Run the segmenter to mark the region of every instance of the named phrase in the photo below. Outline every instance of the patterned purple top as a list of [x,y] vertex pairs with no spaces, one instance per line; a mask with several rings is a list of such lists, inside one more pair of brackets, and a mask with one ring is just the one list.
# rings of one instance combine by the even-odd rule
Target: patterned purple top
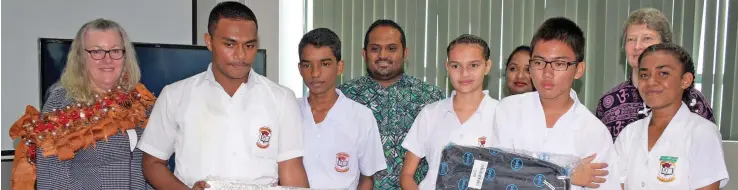
[[[633,82],[629,80],[620,84],[611,90],[607,92],[600,98],[595,115],[606,125],[612,136],[614,142],[618,135],[628,124],[647,117],[648,112],[644,106],[644,100],[641,98],[637,89],[632,83]],[[691,111],[715,123],[712,110],[709,102],[705,98],[701,92],[693,88],[689,94],[689,102],[685,102]]]

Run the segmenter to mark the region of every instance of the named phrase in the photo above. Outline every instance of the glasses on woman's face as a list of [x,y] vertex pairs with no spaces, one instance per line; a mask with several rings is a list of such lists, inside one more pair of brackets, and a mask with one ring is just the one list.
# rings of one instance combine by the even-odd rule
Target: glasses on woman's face
[[579,63],[580,62],[576,61],[569,62],[561,60],[550,61],[546,61],[542,59],[533,59],[529,61],[530,63],[530,68],[536,70],[540,70],[544,69],[547,65],[551,65],[552,70],[560,71],[564,71],[568,70],[568,67]]
[[122,49],[100,50],[89,50],[85,49],[85,51],[86,51],[91,55],[92,59],[97,60],[101,60],[107,55],[105,54],[109,55],[110,58],[114,60],[118,60],[122,58],[124,55],[126,50]]

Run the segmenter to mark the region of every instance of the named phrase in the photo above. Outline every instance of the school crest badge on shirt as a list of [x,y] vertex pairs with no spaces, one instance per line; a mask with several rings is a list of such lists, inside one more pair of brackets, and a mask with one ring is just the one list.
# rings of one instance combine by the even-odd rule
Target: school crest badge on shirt
[[479,146],[480,147],[484,147],[486,143],[487,138],[484,136],[478,138]]
[[264,149],[268,147],[270,142],[272,132],[270,128],[265,126],[259,129],[259,137],[256,143],[257,147]]
[[657,177],[659,181],[664,182],[671,182],[675,180],[675,174],[676,164],[678,157],[665,156],[661,156],[660,159],[660,168],[659,173]]
[[350,155],[344,152],[341,152],[336,154],[336,163],[334,167],[334,169],[338,172],[347,172],[349,169]]

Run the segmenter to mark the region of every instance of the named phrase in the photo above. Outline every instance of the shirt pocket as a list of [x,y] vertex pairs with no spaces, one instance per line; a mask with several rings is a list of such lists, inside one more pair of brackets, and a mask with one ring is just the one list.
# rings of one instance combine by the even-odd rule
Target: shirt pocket
[[363,151],[359,142],[361,138],[361,132],[357,130],[347,130],[341,128],[352,126],[350,125],[336,124],[341,127],[335,129],[332,133],[327,141],[332,144],[321,148],[321,159],[323,170],[330,175],[330,179],[334,181],[331,183],[336,185],[332,187],[349,188],[356,180],[357,184],[360,176],[360,151]]
[[247,123],[244,140],[247,147],[251,147],[251,150],[255,157],[273,160],[277,160],[279,146],[278,128],[274,124],[268,114],[262,112],[250,111],[245,123]]
[[334,147],[327,151],[323,151],[325,156],[324,158],[320,158],[325,171],[330,175],[329,179],[333,180],[332,184],[336,185],[333,187],[349,188],[355,181],[359,179],[360,175],[359,161],[360,161],[357,149],[347,144],[335,144]]
[[658,166],[656,172],[656,180],[661,186],[668,187],[675,189],[685,188],[689,179],[687,173],[689,160],[681,155],[676,155],[674,156],[662,156],[657,160]]

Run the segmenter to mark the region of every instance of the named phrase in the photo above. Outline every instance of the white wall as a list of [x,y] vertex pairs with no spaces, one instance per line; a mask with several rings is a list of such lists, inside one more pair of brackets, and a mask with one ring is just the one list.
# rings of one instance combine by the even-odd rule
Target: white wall
[[[266,74],[269,79],[275,82],[279,82],[279,60],[280,58],[278,49],[279,45],[279,1],[275,0],[239,0],[237,1],[246,4],[255,14],[259,25],[258,31],[259,35],[259,49],[267,49],[267,61]],[[203,36],[207,31],[207,25],[209,14],[213,7],[219,2],[223,2],[225,0],[197,0],[197,27],[198,45],[205,45]]]
[[279,0],[279,48],[280,58],[279,63],[280,67],[279,76],[279,83],[289,88],[295,93],[297,97],[302,97],[305,89],[303,81],[298,68],[299,57],[298,48],[299,43],[304,33],[306,33],[305,28],[306,23],[305,14],[305,8],[304,1],[286,0]]
[[[185,0],[159,0],[155,1],[141,0],[127,0],[123,1],[111,0],[7,0],[2,2],[1,18],[2,36],[1,46],[2,50],[1,60],[2,64],[1,83],[2,88],[0,134],[2,141],[2,150],[14,150],[13,142],[9,137],[8,130],[11,125],[23,113],[26,105],[39,106],[39,76],[37,39],[41,37],[62,38],[73,38],[79,28],[84,23],[97,18],[105,18],[117,21],[124,27],[133,41],[140,42],[180,44],[192,44],[192,2]],[[2,189],[8,189],[8,175],[3,175]],[[3,174],[10,168],[3,164]]]
[[738,189],[738,179],[735,178],[736,174],[738,174],[738,141],[724,141],[723,144],[724,155],[730,178],[729,183],[722,189],[729,190],[733,190]]

